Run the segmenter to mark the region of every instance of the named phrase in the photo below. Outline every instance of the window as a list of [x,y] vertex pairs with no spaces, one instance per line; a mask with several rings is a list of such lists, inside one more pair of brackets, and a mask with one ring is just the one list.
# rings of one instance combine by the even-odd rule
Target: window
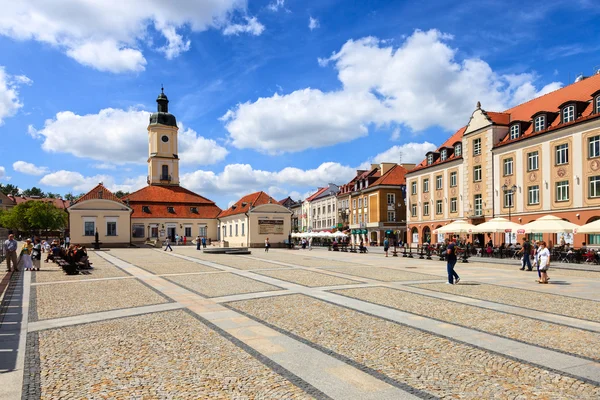
[[518,123],[513,125],[510,128],[510,139],[513,140],[518,138],[520,133],[520,126]]
[[157,238],[158,236],[158,226],[152,226],[150,230],[151,232],[150,237],[153,238]]
[[222,227],[223,231],[223,238],[227,237],[226,233],[227,231],[226,226],[224,226]]
[[445,149],[444,148],[441,152],[441,157],[440,155],[441,161],[445,161],[447,158],[447,150]]
[[394,205],[395,203],[395,194],[393,193],[388,193],[387,196],[387,204],[390,205]]
[[588,157],[590,158],[599,157],[600,155],[600,135],[595,136],[591,137],[588,140]]
[[107,231],[106,236],[117,236],[117,223],[113,221],[110,221],[106,223],[107,225]]
[[235,226],[235,236],[238,236],[239,232],[238,231],[238,223],[236,223]]
[[364,218],[364,222],[367,223],[369,222],[369,214],[367,213],[365,213]]
[[545,115],[541,115],[537,117],[536,116],[534,123],[534,132],[538,132],[544,130],[546,127],[546,119]]
[[429,203],[427,202],[426,201],[423,205],[423,215],[425,216],[429,216]]
[[145,228],[143,224],[133,224],[132,229],[132,236],[135,238],[144,238],[145,236]]
[[331,205],[329,205],[328,204],[327,209],[328,214],[331,213]]
[[396,220],[396,213],[393,211],[388,211],[387,214],[387,221],[390,222],[395,222]]
[[539,204],[540,200],[539,199],[539,185],[536,185],[528,187],[528,205],[534,205]]
[[473,155],[476,156],[481,154],[481,138],[478,138],[473,140]]
[[475,216],[481,216],[483,215],[482,202],[482,196],[481,194],[477,194],[474,198],[474,212]]
[[595,102],[595,111],[596,113],[600,113],[600,95],[596,97]]
[[457,185],[457,172],[452,172],[450,175],[450,186],[452,187],[456,187]]
[[477,165],[479,166],[475,166],[473,170],[473,180],[474,182],[478,182],[482,180],[482,177],[481,166]]
[[600,245],[600,234],[590,234],[588,235],[587,244],[590,245]]
[[362,208],[362,200],[364,199],[360,198],[358,200],[358,207],[359,209]]
[[566,144],[562,144],[555,147],[556,159],[556,165],[560,165],[569,163],[568,156],[568,143],[564,143]]
[[563,123],[567,123],[573,121],[575,118],[575,106],[573,105],[569,105],[565,107],[564,107],[562,111],[562,121]]
[[204,237],[208,236],[207,235],[207,226],[200,226],[199,229],[199,236]]
[[189,237],[193,236],[192,235],[192,227],[190,226],[184,228],[184,236]]
[[454,149],[454,153],[456,157],[460,157],[462,154],[462,145],[460,144],[456,144]]
[[594,176],[589,178],[589,197],[592,198],[596,198],[600,197],[600,176]]
[[427,157],[427,164],[430,165],[433,163],[433,154],[428,154]]
[[363,204],[364,208],[367,208],[368,206],[367,202],[367,198],[366,195],[363,199]]
[[442,200],[437,200],[436,203],[436,214],[442,214],[443,211],[442,206]]
[[451,198],[450,203],[450,212],[452,213],[456,213],[457,211],[457,198]]
[[415,195],[416,193],[417,195],[417,182],[415,181],[411,183],[411,194]]
[[569,199],[569,181],[562,181],[556,183],[556,200],[557,202],[568,201]]
[[437,177],[436,175],[436,189],[438,190],[442,189],[443,180],[442,179],[442,175],[438,175]]
[[425,193],[429,192],[429,179],[424,179],[423,182],[423,192]]
[[232,232],[233,224],[230,224],[229,227],[229,234],[230,238],[232,236]]
[[503,159],[503,172],[504,176],[511,175],[513,174],[513,158]]
[[84,226],[84,236],[94,236],[95,234],[95,222],[91,221],[85,221]]
[[142,212],[144,213],[148,213],[149,215],[150,211],[149,206],[142,206]]
[[356,224],[357,222],[357,217],[355,213],[353,216],[353,224]]
[[174,208],[175,207],[169,206],[168,205],[167,210],[169,213],[173,213],[173,214],[175,213]]
[[534,151],[527,154],[528,164],[528,171],[538,170],[539,166],[539,155],[538,151]]
[[513,200],[514,198],[514,192],[510,190],[504,192],[504,207],[507,208],[512,208],[514,204]]
[[[197,207],[190,207],[190,212],[198,214],[198,210]],[[190,234],[189,236],[191,236]]]
[[356,199],[353,199],[352,204],[353,209],[357,209],[356,208],[357,203],[356,205]]
[[412,217],[416,217],[417,215],[417,208],[416,204],[412,204],[411,207],[411,215]]
[[358,217],[359,223],[360,225],[363,221],[363,215],[361,214],[360,213]]

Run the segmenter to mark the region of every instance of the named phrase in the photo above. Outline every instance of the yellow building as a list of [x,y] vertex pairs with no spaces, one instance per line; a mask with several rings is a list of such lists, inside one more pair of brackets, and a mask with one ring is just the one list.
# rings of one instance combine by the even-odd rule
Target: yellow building
[[[495,217],[505,217],[522,224],[528,223],[544,215],[551,214],[580,225],[596,220],[600,211],[600,75],[597,74],[502,112],[485,111],[479,103],[466,126],[460,129],[435,151],[427,153],[425,160],[407,175],[409,207],[409,241],[414,243],[435,242],[443,238],[431,237],[432,230],[462,217],[475,225]],[[567,240],[578,246],[583,242],[600,245],[600,235],[567,235]],[[561,232],[550,235],[538,235],[533,238],[556,243]],[[497,244],[518,239],[498,234],[492,241]],[[492,238],[481,235],[477,240],[486,242]]]

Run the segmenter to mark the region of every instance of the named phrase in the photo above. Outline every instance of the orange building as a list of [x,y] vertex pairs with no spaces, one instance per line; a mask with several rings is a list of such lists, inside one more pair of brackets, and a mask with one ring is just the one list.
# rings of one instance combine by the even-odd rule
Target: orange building
[[[600,219],[600,73],[501,112],[486,111],[479,103],[465,127],[461,128],[436,150],[426,154],[426,159],[407,175],[409,210],[408,217],[409,241],[413,243],[436,242],[442,238],[432,237],[433,230],[454,220],[462,218],[473,224],[478,224],[494,217],[505,217],[522,224],[528,223],[544,215],[551,214],[580,225]],[[584,243],[600,246],[600,235],[565,235],[560,233],[532,236],[555,244],[563,237],[577,247]],[[494,239],[495,243],[509,241],[498,235]],[[522,240],[513,237],[508,240]]]

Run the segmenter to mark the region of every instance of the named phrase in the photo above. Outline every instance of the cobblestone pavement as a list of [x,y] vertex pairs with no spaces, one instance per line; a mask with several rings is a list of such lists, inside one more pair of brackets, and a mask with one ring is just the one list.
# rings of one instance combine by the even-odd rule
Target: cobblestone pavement
[[384,374],[394,379],[442,398],[451,398],[460,392],[460,397],[472,399],[491,398],[561,398],[566,399],[597,398],[600,394],[599,387],[522,363],[472,347],[327,303],[303,295],[293,295],[267,299],[260,299],[231,303],[232,307],[352,360]]
[[167,278],[171,281],[177,283],[202,295],[208,297],[215,297],[239,294],[280,290],[281,288],[229,273],[219,273],[215,274],[192,275],[178,276],[171,276]]
[[543,312],[547,312],[564,315],[577,318],[600,322],[600,302],[581,299],[553,294],[494,285],[476,284],[465,284],[453,285],[433,284],[420,284],[415,286],[430,290],[439,291],[469,297],[522,307],[529,308]]
[[449,301],[439,299],[395,289],[374,287],[339,290],[333,292],[416,314],[480,330],[543,347],[554,349],[593,359],[600,360],[600,333],[583,330],[524,317]]
[[43,264],[40,272],[22,272],[10,282],[22,284],[22,304],[17,297],[3,309],[12,311],[0,317],[0,335],[4,348],[18,354],[13,366],[0,372],[0,388],[22,388],[18,395],[7,389],[1,400],[32,399],[298,399],[389,400],[416,399],[600,399],[600,301],[600,279],[583,275],[585,271],[556,271],[552,276],[555,285],[533,285],[533,274],[476,264],[458,266],[462,284],[452,286],[430,281],[445,282],[445,264],[438,261],[323,251],[294,251],[274,249],[266,253],[259,249],[249,256],[209,255],[189,246],[173,246],[173,253],[155,249],[117,249],[89,253],[95,267],[89,275],[68,276],[52,264]]

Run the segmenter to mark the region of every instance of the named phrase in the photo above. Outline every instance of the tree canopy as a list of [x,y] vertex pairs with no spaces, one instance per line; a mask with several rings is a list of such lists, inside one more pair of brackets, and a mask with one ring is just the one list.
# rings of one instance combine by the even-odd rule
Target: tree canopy
[[51,202],[37,201],[29,201],[17,205],[10,210],[0,212],[0,226],[25,232],[30,232],[36,230],[49,231],[62,230],[67,226],[68,218],[67,212],[56,207]]
[[1,192],[6,195],[14,195],[14,196],[18,195],[20,191],[18,187],[14,185],[10,184],[4,184],[0,183],[0,192]]
[[46,195],[41,189],[36,187],[31,187],[33,188],[23,190],[22,193],[23,196],[32,197],[42,197],[40,198],[46,197]]

